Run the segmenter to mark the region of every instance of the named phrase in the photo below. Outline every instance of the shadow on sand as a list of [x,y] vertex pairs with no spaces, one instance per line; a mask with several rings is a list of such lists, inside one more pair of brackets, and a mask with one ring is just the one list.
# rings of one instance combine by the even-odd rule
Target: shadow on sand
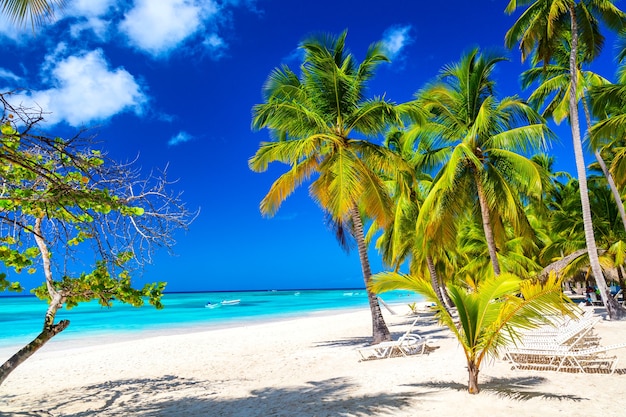
[[[517,377],[513,378],[492,378],[485,381],[479,382],[479,387],[482,393],[490,392],[499,397],[522,401],[538,398],[556,400],[564,400],[577,402],[589,399],[580,396],[567,394],[557,394],[535,390],[548,379],[541,377]],[[454,382],[438,381],[413,384],[409,385],[415,387],[439,389],[450,389],[460,391],[467,391],[467,385]]]
[[233,416],[291,416],[299,412],[305,415],[326,416],[365,416],[381,413],[393,413],[409,406],[409,393],[379,393],[371,395],[351,395],[351,391],[357,387],[344,378],[310,382],[305,385],[283,388],[266,388],[250,392],[247,396],[238,398],[220,398],[214,390],[220,382],[200,381],[170,376],[156,379],[119,380],[85,387],[77,391],[57,392],[33,404],[24,405],[25,411],[9,413],[0,411],[0,417],[35,417],[62,416],[69,417],[114,416]]

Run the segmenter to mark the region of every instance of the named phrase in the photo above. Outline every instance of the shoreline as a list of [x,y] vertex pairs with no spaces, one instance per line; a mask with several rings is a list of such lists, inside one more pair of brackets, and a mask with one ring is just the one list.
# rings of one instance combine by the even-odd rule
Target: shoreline
[[[448,330],[438,326],[430,313],[419,313],[415,331],[432,339],[437,348],[427,354],[361,362],[356,348],[368,344],[371,336],[371,318],[368,309],[328,310],[306,316],[269,321],[244,323],[239,326],[188,333],[157,334],[133,340],[112,340],[104,344],[76,345],[63,349],[42,349],[14,371],[0,388],[0,416],[20,415],[177,416],[362,416],[413,416],[426,412],[439,416],[512,414],[527,417],[549,414],[556,416],[588,416],[589,410],[609,416],[623,414],[621,385],[626,381],[626,349],[609,352],[620,357],[617,374],[583,374],[512,370],[509,364],[499,359],[482,363],[479,382],[482,392],[476,396],[466,393],[467,374],[463,352]],[[626,322],[603,321],[595,327],[604,345],[621,342],[626,334]],[[394,316],[384,309],[383,314],[394,338],[405,332],[414,318],[400,311]],[[602,309],[595,308],[596,315],[602,315]]]

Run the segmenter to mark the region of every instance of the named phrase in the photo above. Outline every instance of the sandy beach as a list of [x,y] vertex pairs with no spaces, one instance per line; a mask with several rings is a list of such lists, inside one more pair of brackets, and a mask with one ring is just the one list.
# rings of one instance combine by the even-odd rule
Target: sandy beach
[[[0,416],[347,416],[417,416],[426,413],[432,416],[486,415],[493,416],[622,416],[625,412],[623,389],[626,379],[626,349],[611,351],[620,358],[614,375],[512,370],[509,363],[499,359],[483,364],[480,377],[481,394],[471,396],[466,392],[467,376],[463,352],[448,330],[438,326],[429,313],[421,314],[414,330],[431,338],[436,348],[427,354],[376,360],[362,361],[356,348],[367,344],[371,334],[369,310],[353,310],[202,332],[154,335],[134,340],[52,344],[43,348],[15,371],[0,388]],[[594,327],[603,345],[623,342],[626,335],[626,322],[603,321]],[[394,338],[402,335],[414,319],[401,311],[396,315],[384,314]],[[601,315],[603,310],[596,308],[596,314]]]

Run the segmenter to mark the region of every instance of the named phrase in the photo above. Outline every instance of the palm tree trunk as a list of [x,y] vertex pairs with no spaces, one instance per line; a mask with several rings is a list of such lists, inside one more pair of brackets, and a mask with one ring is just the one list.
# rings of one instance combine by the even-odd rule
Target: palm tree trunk
[[448,296],[445,288],[440,281],[439,277],[436,271],[435,265],[431,256],[426,256],[426,260],[429,272],[431,279],[431,284],[438,298],[440,303],[445,307],[446,311],[450,314],[450,310],[453,304]]
[[575,4],[569,1],[571,31],[570,70],[569,113],[572,136],[580,193],[586,244],[591,268],[603,302],[611,319],[620,319],[623,315],[622,309],[613,298],[607,285],[600,265],[593,227],[588,192],[585,164],[580,133],[576,88],[577,84],[577,65],[578,31],[576,20]]
[[468,383],[468,392],[471,394],[478,394],[480,391],[478,384],[479,367],[472,361],[468,359],[468,378],[469,376]]
[[496,276],[500,275],[501,272],[499,262],[497,256],[497,250],[491,225],[489,208],[480,177],[476,172],[475,177],[477,190],[481,212],[482,223],[489,254],[493,269]]
[[355,204],[351,211],[351,215],[354,227],[354,233],[357,243],[364,281],[371,313],[372,319],[373,338],[372,343],[375,344],[385,341],[391,340],[391,335],[388,329],[381,311],[377,296],[370,290],[371,273],[371,269],[367,253],[367,248],[365,242],[362,222],[358,207]]
[[[625,230],[626,230],[626,211],[619,192],[616,186],[615,182],[611,173],[607,168],[606,164],[601,155],[599,151],[596,148],[594,151],[594,155],[607,181],[620,214],[621,219]],[[589,129],[591,125],[591,118],[590,113],[587,102],[583,99],[583,106],[585,114],[587,125],[587,129]]]

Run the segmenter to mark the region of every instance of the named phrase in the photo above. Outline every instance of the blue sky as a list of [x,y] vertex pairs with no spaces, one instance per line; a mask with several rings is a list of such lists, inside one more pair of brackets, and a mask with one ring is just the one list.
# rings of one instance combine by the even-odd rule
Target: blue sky
[[[518,75],[524,69],[517,51],[504,51],[504,34],[516,18],[503,13],[507,1],[476,0],[428,1],[368,1],[320,0],[313,2],[278,0],[70,0],[54,22],[34,33],[29,28],[18,29],[0,18],[0,91],[28,88],[22,97],[23,103],[35,102],[48,112],[47,128],[56,134],[91,126],[97,133],[102,148],[119,161],[139,158],[139,165],[146,170],[168,166],[170,178],[179,179],[175,186],[191,209],[200,208],[200,215],[187,232],[178,234],[174,257],[160,252],[147,269],[141,281],[167,280],[169,291],[203,290],[359,287],[363,285],[357,251],[344,254],[325,225],[323,216],[303,186],[283,204],[275,218],[262,218],[258,204],[283,167],[277,166],[262,174],[250,172],[246,163],[261,142],[268,139],[268,131],[251,132],[251,106],[260,102],[263,83],[273,68],[285,64],[296,70],[299,64],[298,43],[310,34],[348,31],[347,46],[361,60],[369,44],[382,39],[393,62],[381,66],[370,86],[370,93],[401,102],[408,100],[446,64],[457,60],[469,47],[500,48],[511,60],[498,65],[497,74],[499,95],[529,95],[519,89]],[[560,129],[561,141],[551,149],[557,156],[557,169],[575,171],[568,129]],[[605,52],[593,70],[613,80],[612,43],[607,41]],[[374,273],[383,268],[374,249],[370,253]]]

